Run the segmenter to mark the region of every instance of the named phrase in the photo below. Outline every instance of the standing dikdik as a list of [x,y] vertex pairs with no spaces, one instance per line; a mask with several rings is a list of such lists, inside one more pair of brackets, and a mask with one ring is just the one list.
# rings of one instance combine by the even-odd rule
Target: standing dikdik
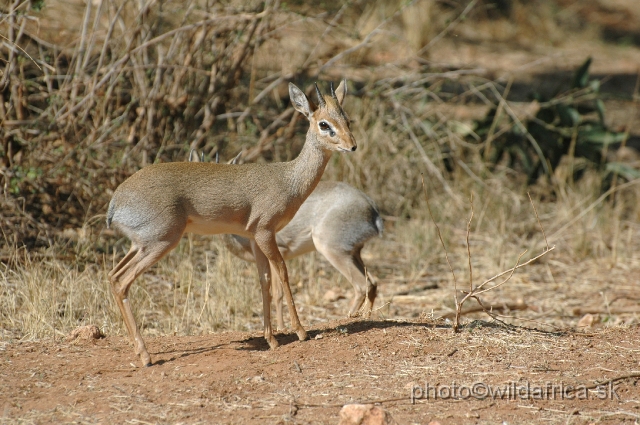
[[333,151],[356,151],[356,142],[351,132],[349,120],[342,108],[347,89],[343,80],[335,92],[332,87],[330,96],[322,95],[316,86],[318,106],[312,104],[301,90],[289,83],[289,92],[293,107],[310,121],[310,125],[302,151],[296,159],[285,163],[236,165],[184,162],[156,164],[143,168],[124,182],[116,189],[107,211],[107,227],[112,226],[128,237],[132,243],[130,250],[109,274],[112,290],[137,354],[145,366],[151,365],[151,359],[136,323],[127,297],[130,286],[136,278],[175,247],[184,233],[211,234],[231,233],[249,238],[252,251],[256,260],[262,292],[264,321],[264,335],[271,348],[277,347],[278,343],[272,332],[270,317],[270,300],[271,268],[277,273],[288,305],[292,326],[300,340],[307,339],[307,335],[299,320],[291,294],[286,266],[276,242],[276,233],[288,223],[318,183]]
[[[371,311],[377,292],[377,284],[368,272],[361,257],[361,251],[365,243],[374,236],[382,236],[383,222],[376,205],[369,197],[359,190],[343,182],[321,181],[302,205],[294,217],[276,236],[278,247],[284,259],[287,260],[317,250],[352,284],[355,294],[348,313],[350,317],[355,315],[367,300],[363,311],[367,313]],[[250,239],[235,235],[225,235],[224,240],[225,246],[235,255],[247,261],[255,261],[251,248]],[[282,311],[282,291],[279,284],[273,285],[278,328],[285,329]]]

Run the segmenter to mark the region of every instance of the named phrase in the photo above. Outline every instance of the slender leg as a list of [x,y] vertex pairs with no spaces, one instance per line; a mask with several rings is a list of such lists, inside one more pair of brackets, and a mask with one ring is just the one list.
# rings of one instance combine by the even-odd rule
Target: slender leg
[[338,271],[346,277],[352,285],[355,294],[349,310],[348,316],[353,317],[358,311],[366,299],[368,300],[365,310],[370,311],[376,296],[375,286],[372,281],[366,279],[364,264],[360,256],[361,247],[355,248],[352,252],[348,252],[333,248],[324,244],[316,242],[316,247]]
[[[113,294],[119,309],[124,318],[125,307],[122,303],[123,299],[118,296],[117,284],[116,284],[122,275],[122,269],[126,270],[125,267],[138,252],[138,248],[133,244],[125,256],[114,268],[108,275],[111,285],[110,285],[112,293]],[[130,340],[135,344],[134,337],[134,333],[130,326],[128,321],[124,320]]]
[[255,242],[260,249],[268,259],[273,270],[277,272],[279,278],[282,283],[282,289],[288,305],[290,315],[291,325],[300,340],[304,340],[308,338],[307,334],[300,322],[297,313],[289,284],[287,271],[285,262],[278,248],[275,237],[275,233],[266,230],[261,232],[257,232],[255,236]]
[[270,315],[271,313],[271,298],[270,289],[272,278],[272,274],[269,262],[265,255],[255,242],[252,240],[251,245],[254,257],[257,265],[262,292],[263,304],[264,328],[264,336],[271,349],[275,349],[279,345],[273,334]]
[[127,253],[124,258],[120,260],[116,266],[109,272],[108,277],[111,278],[117,274],[131,259],[137,253],[138,249],[136,245],[132,243],[130,249]]
[[377,282],[372,276],[366,269],[363,261],[361,257],[361,252],[362,246],[355,251],[354,255],[354,259],[356,263],[359,270],[363,270],[365,275],[367,299],[366,304],[364,308],[364,314],[367,318],[371,313],[377,294]]
[[[285,331],[286,328],[283,317],[283,310],[282,306],[283,298],[282,282],[277,278],[272,281],[272,291],[275,305],[276,309],[277,325],[277,331]],[[272,275],[277,277],[277,273],[272,270]]]
[[176,246],[180,238],[171,241],[156,242],[150,245],[137,248],[134,255],[130,257],[131,251],[125,256],[126,262],[121,261],[111,273],[111,288],[126,325],[128,331],[133,341],[135,353],[139,355],[143,366],[151,366],[151,358],[147,350],[143,339],[137,326],[128,298],[128,292],[131,285],[137,277],[163,257],[167,253]]

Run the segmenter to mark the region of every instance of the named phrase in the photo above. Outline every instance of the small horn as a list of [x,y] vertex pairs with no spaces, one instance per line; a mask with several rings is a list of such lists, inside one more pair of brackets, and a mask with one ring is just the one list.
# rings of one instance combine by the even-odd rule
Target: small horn
[[330,82],[330,92],[332,97],[336,100],[338,100],[336,94],[334,90],[333,83],[334,82]]
[[317,85],[317,83],[315,83],[316,94],[317,94],[319,105],[321,107],[325,107],[326,104],[324,99]]

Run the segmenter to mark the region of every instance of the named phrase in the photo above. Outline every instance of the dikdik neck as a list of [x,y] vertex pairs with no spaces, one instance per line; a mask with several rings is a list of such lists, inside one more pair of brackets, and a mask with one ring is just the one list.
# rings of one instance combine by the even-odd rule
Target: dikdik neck
[[291,172],[290,176],[291,182],[291,188],[297,193],[304,196],[310,194],[320,180],[327,164],[333,152],[321,147],[316,135],[310,131],[306,134],[306,141],[298,157],[290,162],[291,168]]

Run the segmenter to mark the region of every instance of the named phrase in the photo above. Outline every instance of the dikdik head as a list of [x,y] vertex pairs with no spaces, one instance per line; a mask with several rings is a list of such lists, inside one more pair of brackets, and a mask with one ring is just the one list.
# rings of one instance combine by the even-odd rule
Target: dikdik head
[[329,95],[323,95],[316,84],[315,88],[318,99],[318,106],[313,104],[300,89],[293,84],[289,82],[289,92],[293,107],[310,121],[310,126],[317,142],[325,149],[335,151],[355,151],[357,147],[356,141],[350,130],[350,120],[341,106],[348,90],[344,79],[334,92],[332,83]]

